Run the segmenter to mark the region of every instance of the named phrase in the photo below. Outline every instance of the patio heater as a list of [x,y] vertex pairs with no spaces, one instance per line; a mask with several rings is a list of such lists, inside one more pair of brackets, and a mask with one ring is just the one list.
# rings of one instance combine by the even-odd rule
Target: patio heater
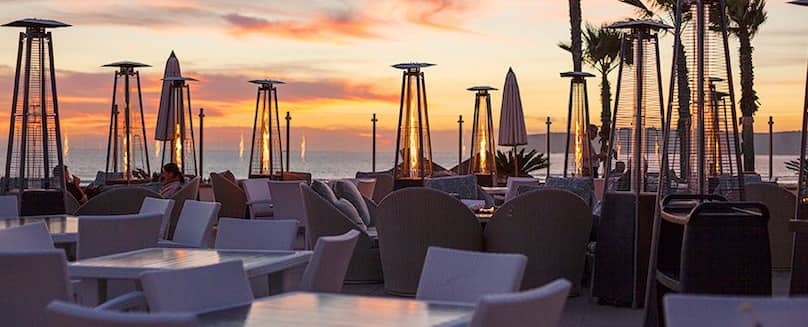
[[[128,61],[121,61],[102,66],[118,68],[114,76],[112,101],[109,126],[105,172],[105,179],[110,176],[120,177],[121,181],[128,184],[133,180],[149,180],[151,175],[143,109],[140,75],[136,68],[149,67],[149,65]],[[122,87],[119,91],[119,82]]]
[[277,98],[277,90],[276,85],[285,84],[283,81],[264,79],[262,80],[252,80],[248,82],[258,85],[250,157],[249,174],[250,178],[263,178],[282,179],[284,170],[280,126],[280,119]]
[[421,69],[435,65],[427,63],[402,63],[391,66],[394,68],[403,70],[401,92],[399,118],[393,174],[395,179],[394,188],[398,189],[406,187],[423,185],[423,179],[432,175],[432,157],[425,80]]
[[724,0],[694,0],[678,6],[675,17],[674,52],[662,152],[661,172],[658,184],[658,205],[653,222],[645,300],[645,326],[663,325],[664,320],[661,302],[663,296],[669,292],[736,295],[771,295],[771,266],[768,233],[768,210],[762,204],[744,202],[744,184],[737,127],[735,100],[729,53]]
[[584,72],[564,72],[559,75],[564,78],[570,78],[570,88],[567,120],[566,141],[563,174],[564,178],[573,177],[594,177],[591,170],[593,161],[592,155],[591,144],[592,139],[589,134],[589,110],[586,78],[591,77],[595,77],[595,75]]
[[[791,223],[796,227],[803,227],[794,229],[795,233],[794,241],[793,245],[794,249],[792,256],[792,270],[790,288],[790,296],[796,296],[808,294],[808,254],[808,214],[808,174],[805,173],[808,169],[808,139],[808,70],[806,70],[806,79],[801,132],[801,143],[799,164],[797,201],[795,214],[796,220]],[[808,6],[808,0],[790,1],[790,3],[803,6]]]
[[[197,166],[196,149],[193,127],[193,117],[189,82],[197,80],[193,78],[180,76],[178,77],[167,77],[162,80],[168,84],[169,123],[163,124],[164,128],[163,133],[169,137],[168,139],[163,141],[162,148],[161,166],[169,162],[177,164],[184,175],[198,176]],[[193,168],[193,173],[189,170]]]
[[471,151],[469,169],[469,174],[474,174],[477,178],[478,183],[483,186],[494,186],[496,180],[495,147],[495,143],[493,139],[493,121],[490,92],[498,89],[488,86],[475,86],[467,89],[467,90],[475,92],[475,100],[471,144]]
[[663,107],[661,74],[659,56],[658,31],[673,28],[653,21],[637,20],[613,24],[610,28],[628,30],[622,35],[620,63],[612,122],[608,156],[604,166],[605,188],[598,232],[598,244],[593,291],[593,295],[604,302],[630,305],[635,308],[641,306],[644,293],[651,225],[654,214],[657,186],[661,164],[660,147],[663,138]]
[[[61,172],[53,171],[63,164],[62,139],[60,127],[53,49],[52,34],[47,29],[71,26],[58,21],[29,18],[15,21],[2,26],[26,28],[19,35],[18,48],[11,107],[9,132],[5,168],[5,177],[2,181],[2,192],[18,192],[22,194],[21,210],[23,215],[46,206],[55,205],[54,210],[64,212],[63,192],[65,187]],[[40,201],[45,199],[49,202]]]

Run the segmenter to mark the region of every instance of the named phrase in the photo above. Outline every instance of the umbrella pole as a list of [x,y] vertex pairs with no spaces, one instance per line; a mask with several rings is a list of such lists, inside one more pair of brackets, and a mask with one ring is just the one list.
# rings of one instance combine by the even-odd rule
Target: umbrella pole
[[517,151],[517,146],[514,146],[512,151],[513,155],[514,167],[514,177],[518,177],[520,176],[518,160],[517,154],[516,149]]

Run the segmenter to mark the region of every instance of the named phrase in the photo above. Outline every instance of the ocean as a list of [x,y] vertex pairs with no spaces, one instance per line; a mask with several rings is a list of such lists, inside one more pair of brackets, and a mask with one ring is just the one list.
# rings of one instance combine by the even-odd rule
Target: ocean
[[[293,151],[290,160],[291,171],[311,172],[313,178],[324,179],[332,179],[354,177],[357,171],[372,171],[372,156],[370,152],[339,152],[307,151],[303,157],[300,152]],[[73,174],[77,176],[84,182],[89,182],[93,180],[97,171],[103,171],[106,159],[104,150],[71,148],[65,157],[65,163]],[[206,176],[211,172],[230,170],[239,178],[247,178],[249,165],[249,155],[247,151],[242,158],[237,151],[206,150],[204,154],[204,172]],[[797,179],[793,172],[786,169],[783,163],[796,159],[797,155],[775,155],[773,159],[774,165],[773,175],[781,180],[787,181]],[[449,169],[457,164],[457,153],[445,152],[433,152],[433,159],[436,163]],[[376,167],[379,171],[386,170],[392,167],[393,153],[383,152],[378,152]],[[551,153],[550,157],[551,161],[550,171],[553,176],[561,174],[563,163],[563,153]],[[757,155],[756,159],[757,171],[766,178],[768,177],[768,155]],[[160,165],[159,157],[149,158],[154,172]],[[546,175],[546,169],[532,173],[537,176],[542,176]],[[4,157],[0,161],[4,168]]]

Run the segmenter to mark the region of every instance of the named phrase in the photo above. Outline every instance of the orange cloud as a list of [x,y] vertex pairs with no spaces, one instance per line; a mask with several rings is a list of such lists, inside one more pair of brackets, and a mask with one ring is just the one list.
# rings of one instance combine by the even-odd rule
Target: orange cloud
[[233,13],[221,16],[229,25],[232,33],[237,35],[258,34],[269,34],[277,36],[301,39],[326,39],[336,37],[369,38],[375,38],[379,36],[370,31],[373,22],[360,14],[348,12],[339,15],[319,16],[307,21],[298,21],[279,19],[273,20]]
[[478,1],[455,0],[419,0],[406,2],[406,16],[408,20],[417,24],[433,28],[457,31],[468,31],[460,27],[468,17],[468,14],[473,12],[477,7]]

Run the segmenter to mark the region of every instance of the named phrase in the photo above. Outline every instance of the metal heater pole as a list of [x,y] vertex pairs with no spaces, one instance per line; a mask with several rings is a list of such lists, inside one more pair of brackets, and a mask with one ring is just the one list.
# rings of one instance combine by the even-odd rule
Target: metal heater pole
[[546,124],[547,128],[546,135],[546,145],[547,163],[546,174],[546,178],[550,178],[550,151],[551,153],[550,146],[551,128],[550,128],[552,123],[551,118],[548,116],[546,119]]
[[459,115],[459,120],[457,121],[459,126],[458,130],[459,134],[458,149],[458,159],[457,174],[459,175],[461,171],[462,161],[462,147],[463,141],[462,130],[463,120],[462,115]]
[[286,123],[286,171],[290,173],[290,163],[289,165],[290,159],[290,120],[292,119],[288,110],[285,117]]
[[205,115],[204,112],[204,108],[200,108],[199,111],[199,168],[199,175],[202,179],[203,174],[204,140],[204,119]]
[[373,113],[372,120],[371,118],[372,126],[372,172],[376,172],[376,124],[378,120],[376,117],[376,113]]
[[769,126],[769,180],[772,181],[774,180],[773,173],[773,124],[774,126],[773,118],[771,115],[768,122]]

